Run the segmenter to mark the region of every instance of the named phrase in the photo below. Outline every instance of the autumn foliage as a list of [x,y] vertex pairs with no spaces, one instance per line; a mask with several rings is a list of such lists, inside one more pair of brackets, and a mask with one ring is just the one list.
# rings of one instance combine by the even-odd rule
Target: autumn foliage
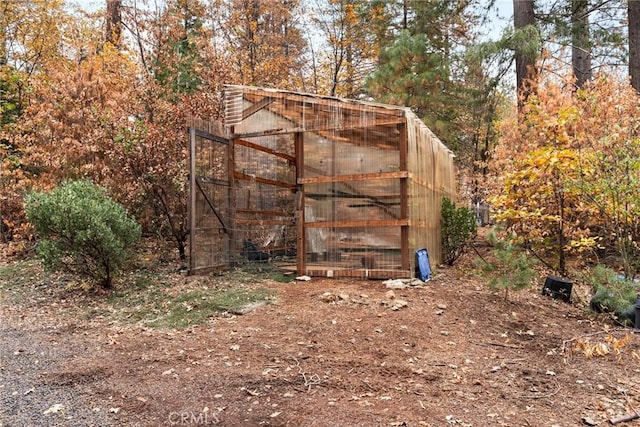
[[494,153],[496,178],[493,201],[497,219],[523,238],[529,248],[553,255],[554,265],[561,273],[566,271],[566,256],[570,253],[585,253],[596,257],[603,254],[603,248],[615,248],[628,275],[635,271],[634,261],[640,239],[640,216],[638,199],[640,192],[640,101],[637,94],[628,83],[604,74],[577,91],[570,82],[554,82],[539,86],[524,106],[522,114],[503,124],[501,141]]
[[[169,0],[153,7],[138,7],[136,2],[110,0],[108,11],[72,14],[62,1],[4,2],[0,23],[0,240],[35,238],[23,214],[23,196],[33,190],[50,190],[68,179],[88,179],[102,186],[140,222],[145,233],[172,240],[181,259],[186,257],[187,211],[186,127],[192,118],[220,118],[222,89],[225,83],[262,85],[343,96],[370,97],[413,107],[456,153],[461,164],[477,160],[483,177],[489,163],[494,170],[492,203],[498,218],[532,250],[552,256],[557,269],[564,271],[567,253],[602,255],[604,247],[615,249],[629,275],[634,271],[640,231],[638,202],[640,165],[638,97],[629,84],[603,75],[576,91],[573,82],[550,79],[534,89],[518,116],[501,122],[501,141],[489,157],[502,96],[496,92],[496,80],[487,78],[481,59],[463,53],[473,39],[472,22],[479,22],[467,4],[410,2],[363,2],[327,0],[310,7],[306,25],[302,16],[305,3],[298,0],[203,1],[197,0]],[[305,26],[310,24],[323,43],[315,45]],[[479,179],[472,190],[479,200],[483,193]]]
[[[22,197],[31,190],[50,190],[66,179],[88,179],[108,189],[110,195],[125,207],[142,225],[145,233],[172,239],[181,258],[186,258],[185,247],[188,234],[187,217],[187,163],[186,126],[192,116],[215,118],[219,115],[221,86],[227,81],[225,63],[215,58],[214,52],[200,42],[211,37],[198,26],[198,17],[204,10],[180,1],[166,8],[164,17],[142,16],[129,17],[139,30],[148,32],[138,43],[140,50],[121,50],[109,43],[91,42],[101,38],[84,36],[77,40],[67,41],[66,51],[77,55],[57,55],[38,64],[38,72],[27,74],[9,66],[3,68],[3,85],[15,81],[23,84],[23,96],[14,108],[20,111],[0,129],[0,147],[1,173],[0,219],[3,239],[18,239],[34,236],[24,219]],[[23,80],[9,80],[11,70]]]

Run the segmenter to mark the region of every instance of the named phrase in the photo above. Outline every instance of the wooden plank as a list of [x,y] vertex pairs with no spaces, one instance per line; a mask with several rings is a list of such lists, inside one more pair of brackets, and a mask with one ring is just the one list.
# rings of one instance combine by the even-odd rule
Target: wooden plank
[[[408,168],[408,149],[407,128],[405,124],[398,125],[399,139],[399,156],[400,170],[405,172]],[[409,224],[401,226],[400,236],[401,244],[401,266],[403,270],[409,270],[411,261],[409,257]],[[408,198],[408,178],[402,178],[400,181],[400,219],[408,221],[409,219]]]
[[251,106],[242,111],[242,119],[243,121],[260,110],[264,108],[275,101],[275,98],[271,97],[265,97],[260,101],[255,103]]
[[219,233],[217,234],[225,233],[224,229],[222,227],[218,226],[212,226],[208,227],[199,227],[197,228],[197,232],[202,233],[200,232],[207,231],[215,231]]
[[305,206],[305,190],[304,185],[299,182],[304,176],[304,137],[302,132],[294,134],[294,146],[296,170],[296,182],[298,183],[296,187],[296,211],[297,233],[296,241],[297,245],[297,250],[296,255],[297,261],[296,263],[298,275],[303,275],[306,267],[306,236],[305,216],[304,212]]
[[232,85],[225,85],[226,87],[234,89],[241,90],[247,99],[251,96],[268,96],[280,98],[291,102],[295,101],[301,104],[313,106],[316,110],[320,107],[328,108],[327,112],[332,113],[336,106],[343,110],[367,111],[392,116],[400,116],[404,117],[405,112],[405,108],[396,106],[365,101],[356,100],[313,94],[275,89],[246,86]]
[[[388,197],[386,196],[382,196],[380,197],[371,195],[367,195],[359,191],[353,186],[348,183],[342,183],[345,187],[352,190],[355,194],[348,193],[341,191],[332,191],[332,194],[327,198],[331,198],[335,203],[336,199],[341,197],[366,199],[370,201],[368,205],[360,205],[360,207],[368,206],[372,206],[382,210],[384,212],[391,217],[395,219],[401,219],[389,206],[399,205],[401,203],[395,199],[399,199],[399,196],[394,196],[393,202],[386,202],[381,199]],[[356,205],[347,205],[350,207],[359,207]]]
[[292,226],[296,224],[295,217],[290,220],[271,220],[255,219],[237,218],[235,222],[238,224],[245,224],[268,225],[287,225]]
[[335,270],[330,267],[308,267],[304,274],[314,277],[346,278],[374,279],[378,280],[412,278],[413,276],[410,270],[375,269],[370,270],[360,269],[344,269],[337,266]]
[[214,214],[222,226],[222,227],[227,235],[229,232],[229,228],[226,226],[224,221],[219,213],[202,186],[200,181],[196,176],[195,182],[197,186],[204,198],[211,210]]
[[420,186],[431,191],[435,191],[436,187],[432,184],[428,183],[425,181],[418,178],[417,175],[413,174],[410,173],[409,179],[410,177],[412,182],[412,183],[416,185]]
[[302,132],[306,130],[298,126],[293,128],[278,128],[261,131],[233,134],[231,136],[232,139],[252,138],[259,137],[277,135],[288,134],[292,134]]
[[[340,198],[351,199],[370,199],[371,197],[356,191],[353,193],[349,193],[341,191],[337,191],[333,193],[306,193],[306,197],[318,200],[325,200],[331,198],[342,199]],[[389,194],[385,195],[375,196],[375,200],[387,205],[396,204],[400,197],[400,194]],[[347,183],[344,187],[352,189]],[[393,202],[382,202],[385,200],[393,200]]]
[[196,179],[199,180],[200,184],[214,185],[218,186],[222,186],[226,187],[229,186],[229,182],[219,179],[203,176],[197,176]]
[[347,175],[329,176],[323,176],[304,178],[298,178],[298,183],[301,184],[327,183],[338,182],[345,182],[382,179],[397,179],[410,177],[410,173],[407,171],[398,171],[394,172],[389,172],[371,173]]
[[273,155],[277,157],[285,159],[292,163],[295,163],[295,157],[284,153],[281,153],[263,146],[241,139],[234,140],[235,145],[244,146],[250,148]]
[[216,135],[200,130],[196,129],[195,131],[195,135],[202,138],[215,141],[226,145],[229,143],[229,140],[220,136]]
[[232,174],[235,179],[239,179],[252,181],[274,186],[285,188],[289,188],[293,189],[297,186],[294,184],[258,177],[251,175],[245,174],[241,172],[236,171]]
[[269,216],[284,217],[295,217],[291,212],[283,211],[262,210],[240,209],[236,209],[236,213],[240,214],[251,215]]
[[250,138],[287,134],[293,134],[301,132],[306,132],[321,133],[326,137],[332,139],[336,137],[326,132],[338,132],[359,129],[369,129],[377,127],[384,127],[397,125],[405,122],[404,116],[399,118],[372,120],[364,124],[360,119],[351,123],[335,124],[329,125],[325,124],[314,126],[300,126],[288,128],[277,128],[260,131],[240,133],[231,135],[231,139]]
[[[231,259],[231,253],[235,253],[238,248],[236,246],[236,239],[237,239],[235,222],[237,205],[236,196],[236,184],[234,174],[231,172],[235,170],[235,141],[230,138],[227,150],[227,157],[226,174],[229,181],[229,185],[227,195],[228,210],[230,218],[229,219],[229,224],[231,229],[228,235],[228,239],[225,243],[227,251],[225,259],[230,265]],[[232,126],[230,130],[232,133],[236,126]]]
[[189,215],[189,274],[195,274],[196,262],[195,249],[196,247],[195,242],[196,210],[196,180],[195,176],[196,166],[196,129],[193,127],[189,127],[189,149],[190,153],[189,162],[189,206],[190,210]]
[[382,118],[370,119],[363,121],[358,114],[358,119],[348,122],[339,122],[336,124],[327,124],[325,120],[321,120],[316,124],[309,125],[305,126],[305,131],[310,132],[342,131],[360,129],[368,129],[378,127],[394,126],[405,122],[405,118],[403,117]]
[[348,221],[323,221],[307,222],[304,224],[306,228],[347,228],[351,227],[355,228],[364,227],[399,227],[409,225],[409,221],[400,219],[391,219],[389,220],[370,220]]

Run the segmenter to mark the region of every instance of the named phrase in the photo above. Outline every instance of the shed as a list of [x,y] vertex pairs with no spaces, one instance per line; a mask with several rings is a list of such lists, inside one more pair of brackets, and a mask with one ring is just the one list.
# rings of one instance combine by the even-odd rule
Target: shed
[[432,263],[441,261],[441,203],[443,195],[453,199],[455,194],[454,155],[409,108],[259,87],[226,86],[224,94],[224,123],[209,123],[193,120],[189,127],[190,165],[190,274],[226,268],[238,262],[260,262],[273,259],[280,261],[281,266],[309,276],[374,278],[414,278],[416,249],[427,248]]

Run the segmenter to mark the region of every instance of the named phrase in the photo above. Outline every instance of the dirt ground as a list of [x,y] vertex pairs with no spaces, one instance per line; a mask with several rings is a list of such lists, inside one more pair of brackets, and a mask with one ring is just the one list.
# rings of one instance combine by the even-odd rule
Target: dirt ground
[[[182,425],[267,426],[553,426],[609,425],[609,419],[640,409],[640,357],[640,335],[591,316],[580,302],[569,304],[540,295],[539,287],[511,295],[508,302],[462,268],[437,267],[434,279],[424,285],[391,290],[380,281],[316,279],[284,283],[265,280],[255,284],[275,290],[275,300],[244,315],[223,314],[186,330],[159,330],[113,320],[108,314],[79,316],[75,298],[47,298],[22,304],[5,295],[0,299],[1,371],[2,412],[0,426],[153,426]],[[175,273],[176,288],[192,288],[216,278],[188,277]],[[640,426],[640,419],[616,425]],[[101,305],[99,296],[90,304]]]

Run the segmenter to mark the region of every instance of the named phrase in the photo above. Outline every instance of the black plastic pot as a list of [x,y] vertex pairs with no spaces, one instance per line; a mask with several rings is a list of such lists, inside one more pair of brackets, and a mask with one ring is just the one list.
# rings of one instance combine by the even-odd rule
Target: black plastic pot
[[542,290],[542,294],[553,298],[562,300],[566,302],[570,302],[573,282],[568,279],[557,276],[548,276],[545,281],[545,283]]

